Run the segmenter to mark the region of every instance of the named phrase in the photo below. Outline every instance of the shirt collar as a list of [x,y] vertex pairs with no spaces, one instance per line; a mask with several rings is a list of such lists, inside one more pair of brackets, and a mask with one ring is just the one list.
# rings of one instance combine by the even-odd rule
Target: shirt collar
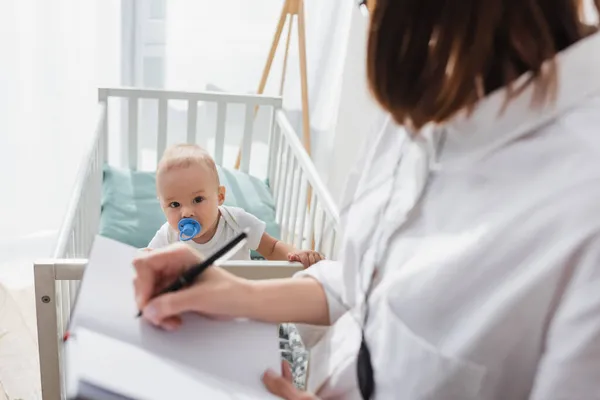
[[[556,56],[557,77],[555,101],[547,101],[540,106],[532,107],[534,88],[531,84],[517,97],[505,106],[506,89],[501,89],[481,100],[471,114],[462,113],[446,124],[437,127],[436,131],[444,130],[443,163],[470,163],[485,156],[491,152],[545,124],[593,95],[600,93],[600,33],[595,33],[564,50]],[[529,75],[525,74],[519,81],[527,79]]]

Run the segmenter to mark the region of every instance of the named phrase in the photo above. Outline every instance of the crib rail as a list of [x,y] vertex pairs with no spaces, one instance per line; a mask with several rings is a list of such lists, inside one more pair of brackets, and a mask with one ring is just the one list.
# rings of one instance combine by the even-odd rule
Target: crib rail
[[[56,304],[62,302],[62,294],[59,289],[65,284],[79,285],[84,273],[87,263],[87,259],[52,259],[36,262],[34,267],[40,365],[42,386],[42,399],[47,400],[66,399],[66,394],[63,388],[66,388],[67,368],[61,350],[62,338],[68,324],[69,316],[63,321],[60,314],[61,307]],[[261,262],[259,266],[252,262],[240,261],[230,261],[222,265],[223,268],[234,274],[247,279],[269,279],[289,277],[302,269],[302,265],[298,263],[276,262]]]
[[[251,148],[254,132],[254,110],[258,107],[269,110],[272,121],[276,110],[282,107],[282,97],[259,95],[234,94],[215,92],[196,92],[174,91],[128,88],[101,88],[99,92],[100,101],[106,102],[110,98],[121,98],[127,100],[126,145],[128,151],[121,153],[127,156],[124,162],[130,169],[135,170],[139,168],[139,148],[138,144],[139,134],[138,130],[140,99],[153,100],[157,102],[157,112],[156,117],[157,127],[156,162],[158,162],[166,147],[167,141],[167,132],[169,119],[168,107],[169,101],[179,100],[187,102],[187,108],[186,139],[187,143],[196,143],[197,137],[197,131],[198,107],[201,102],[215,103],[217,107],[216,118],[215,146],[213,156],[217,165],[223,165],[223,158],[228,104],[242,104],[245,108],[245,114],[242,141],[241,161],[240,168],[243,172],[249,172],[251,157]],[[272,124],[268,129],[272,131]]]
[[65,217],[62,224],[53,256],[57,258],[75,258],[88,256],[100,219],[100,214],[102,182],[102,169],[106,154],[106,143],[105,139],[106,129],[106,103],[100,103],[98,107],[98,114],[96,128],[83,162],[79,167],[74,186]]
[[296,248],[307,249],[312,249],[322,253],[328,258],[333,258],[335,254],[339,224],[339,217],[336,206],[309,156],[302,145],[297,135],[283,111],[277,111],[276,116],[276,124],[271,136],[268,172],[268,179],[275,198],[277,212],[276,217],[281,229],[282,241],[294,244]]

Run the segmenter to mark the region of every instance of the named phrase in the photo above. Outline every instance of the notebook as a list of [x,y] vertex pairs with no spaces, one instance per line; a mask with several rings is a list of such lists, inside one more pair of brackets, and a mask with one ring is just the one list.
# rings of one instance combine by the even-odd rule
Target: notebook
[[98,235],[95,241],[78,294],[69,330],[71,335],[64,348],[67,365],[67,397],[73,399],[211,399],[238,399],[243,400],[276,398],[267,392],[260,379],[266,369],[280,370],[280,361],[277,326],[248,320],[216,321],[191,313],[184,315],[182,328],[174,332],[163,331],[136,317],[138,311],[134,300],[133,279],[135,274],[131,262],[140,250]]

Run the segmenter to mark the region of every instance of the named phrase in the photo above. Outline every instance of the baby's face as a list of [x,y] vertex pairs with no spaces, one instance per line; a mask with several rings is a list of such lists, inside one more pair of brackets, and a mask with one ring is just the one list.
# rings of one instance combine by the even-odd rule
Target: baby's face
[[200,164],[194,164],[187,167],[176,168],[166,171],[159,172],[157,179],[157,188],[160,202],[169,224],[172,228],[178,232],[178,222],[183,218],[193,218],[201,224],[202,230],[193,240],[211,239],[202,237],[213,232],[218,222],[219,214],[218,207],[223,204],[225,192],[223,187],[219,187],[216,178],[207,166]]

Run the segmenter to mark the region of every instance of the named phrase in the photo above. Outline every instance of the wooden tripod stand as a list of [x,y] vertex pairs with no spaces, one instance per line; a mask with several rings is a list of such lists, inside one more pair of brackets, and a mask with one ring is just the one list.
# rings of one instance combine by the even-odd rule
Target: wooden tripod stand
[[[290,41],[294,18],[297,17],[298,27],[299,60],[300,66],[301,90],[302,124],[303,126],[303,142],[305,149],[310,157],[311,151],[308,93],[307,72],[306,41],[305,32],[304,4],[303,0],[285,0],[284,4],[271,47],[258,89],[257,94],[263,94],[272,65],[286,21],[289,20],[282,74],[279,93],[282,96],[285,80]],[[241,146],[236,161],[235,168],[239,169],[241,158]],[[255,109],[255,117],[258,110],[258,105]]]

